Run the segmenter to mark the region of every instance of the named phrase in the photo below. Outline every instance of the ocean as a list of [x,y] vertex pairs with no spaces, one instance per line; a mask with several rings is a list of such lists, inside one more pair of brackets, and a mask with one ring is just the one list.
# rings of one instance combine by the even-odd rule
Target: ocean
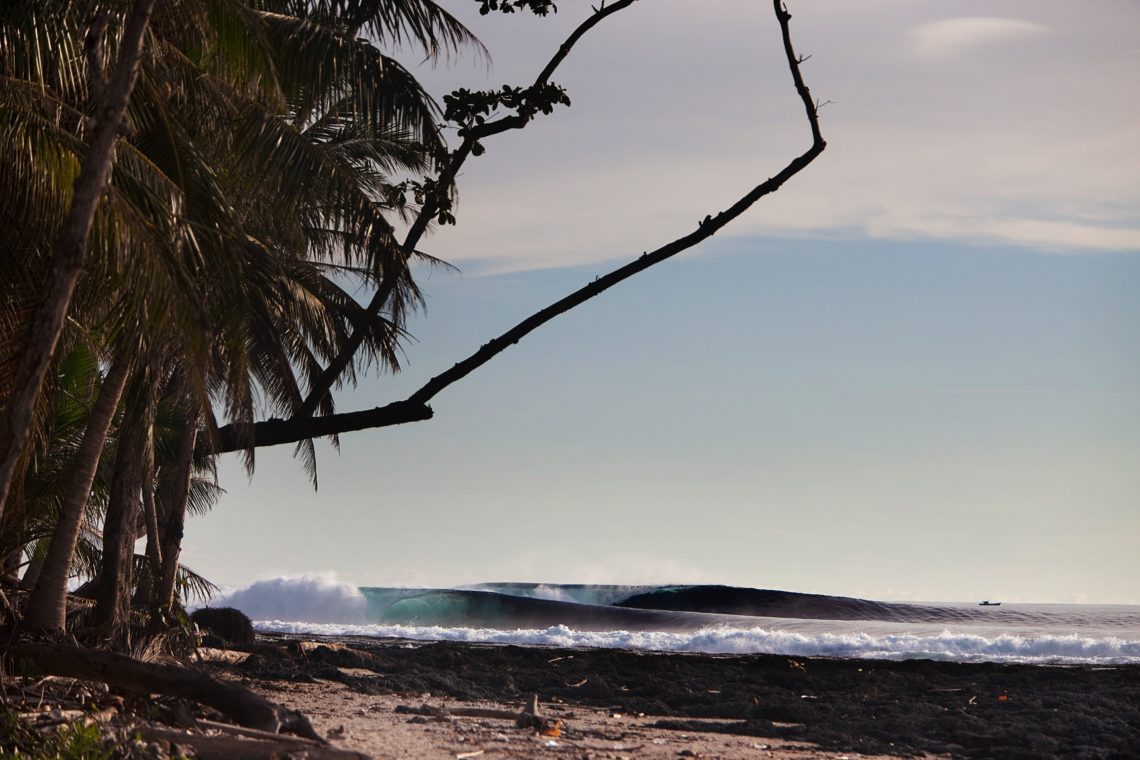
[[1068,604],[899,603],[761,589],[706,585],[618,585],[487,583],[450,589],[426,588],[356,587],[321,576],[258,581],[244,588],[224,590],[210,605],[238,607],[251,617],[260,632],[475,642],[558,647],[587,647],[687,652],[746,654],[750,653],[900,660],[907,659],[1069,665],[1140,664],[1140,606]]

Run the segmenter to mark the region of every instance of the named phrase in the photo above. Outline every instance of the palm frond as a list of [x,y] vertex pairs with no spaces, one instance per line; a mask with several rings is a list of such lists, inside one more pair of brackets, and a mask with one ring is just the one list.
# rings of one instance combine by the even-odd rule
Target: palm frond
[[456,53],[465,48],[471,48],[485,61],[490,59],[486,49],[464,25],[432,0],[262,0],[265,8],[321,23],[340,26],[353,36],[363,33],[370,35],[385,45],[396,47],[407,45],[416,46],[431,59]]

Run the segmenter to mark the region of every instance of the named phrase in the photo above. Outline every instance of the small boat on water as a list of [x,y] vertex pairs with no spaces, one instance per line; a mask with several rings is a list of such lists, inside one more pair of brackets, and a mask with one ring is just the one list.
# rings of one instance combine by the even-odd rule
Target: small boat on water
[[984,600],[979,603],[979,606],[1000,606],[1002,602],[992,602],[988,600]]

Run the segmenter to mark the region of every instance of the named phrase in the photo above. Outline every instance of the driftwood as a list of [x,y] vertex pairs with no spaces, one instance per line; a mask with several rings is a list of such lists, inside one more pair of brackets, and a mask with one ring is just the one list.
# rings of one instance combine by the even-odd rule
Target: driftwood
[[400,705],[395,708],[396,713],[409,714],[433,718],[437,720],[449,720],[453,717],[468,717],[489,718],[513,720],[518,728],[531,728],[543,731],[550,728],[548,721],[539,714],[537,695],[532,695],[526,708],[520,711],[514,711],[489,708],[432,706],[425,703],[418,707]]
[[22,674],[37,674],[61,676],[105,683],[119,690],[145,695],[156,694],[189,699],[216,709],[243,726],[275,734],[290,733],[324,743],[303,714],[272,702],[238,685],[221,681],[202,671],[174,665],[143,662],[119,654],[58,645],[24,644],[8,648],[5,658],[10,672]]
[[358,752],[330,747],[319,743],[270,734],[265,734],[258,738],[241,738],[234,736],[212,736],[150,726],[137,728],[137,733],[147,742],[163,742],[192,748],[198,760],[269,760],[287,757],[294,760],[367,760],[368,756]]

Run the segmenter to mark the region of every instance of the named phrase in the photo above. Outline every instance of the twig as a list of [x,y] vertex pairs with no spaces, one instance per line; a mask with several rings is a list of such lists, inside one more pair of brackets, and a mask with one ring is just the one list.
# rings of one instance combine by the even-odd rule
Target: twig
[[201,718],[197,718],[196,723],[201,727],[246,737],[307,746],[322,746],[320,742],[309,738],[284,734],[272,733],[267,731],[230,724]]

